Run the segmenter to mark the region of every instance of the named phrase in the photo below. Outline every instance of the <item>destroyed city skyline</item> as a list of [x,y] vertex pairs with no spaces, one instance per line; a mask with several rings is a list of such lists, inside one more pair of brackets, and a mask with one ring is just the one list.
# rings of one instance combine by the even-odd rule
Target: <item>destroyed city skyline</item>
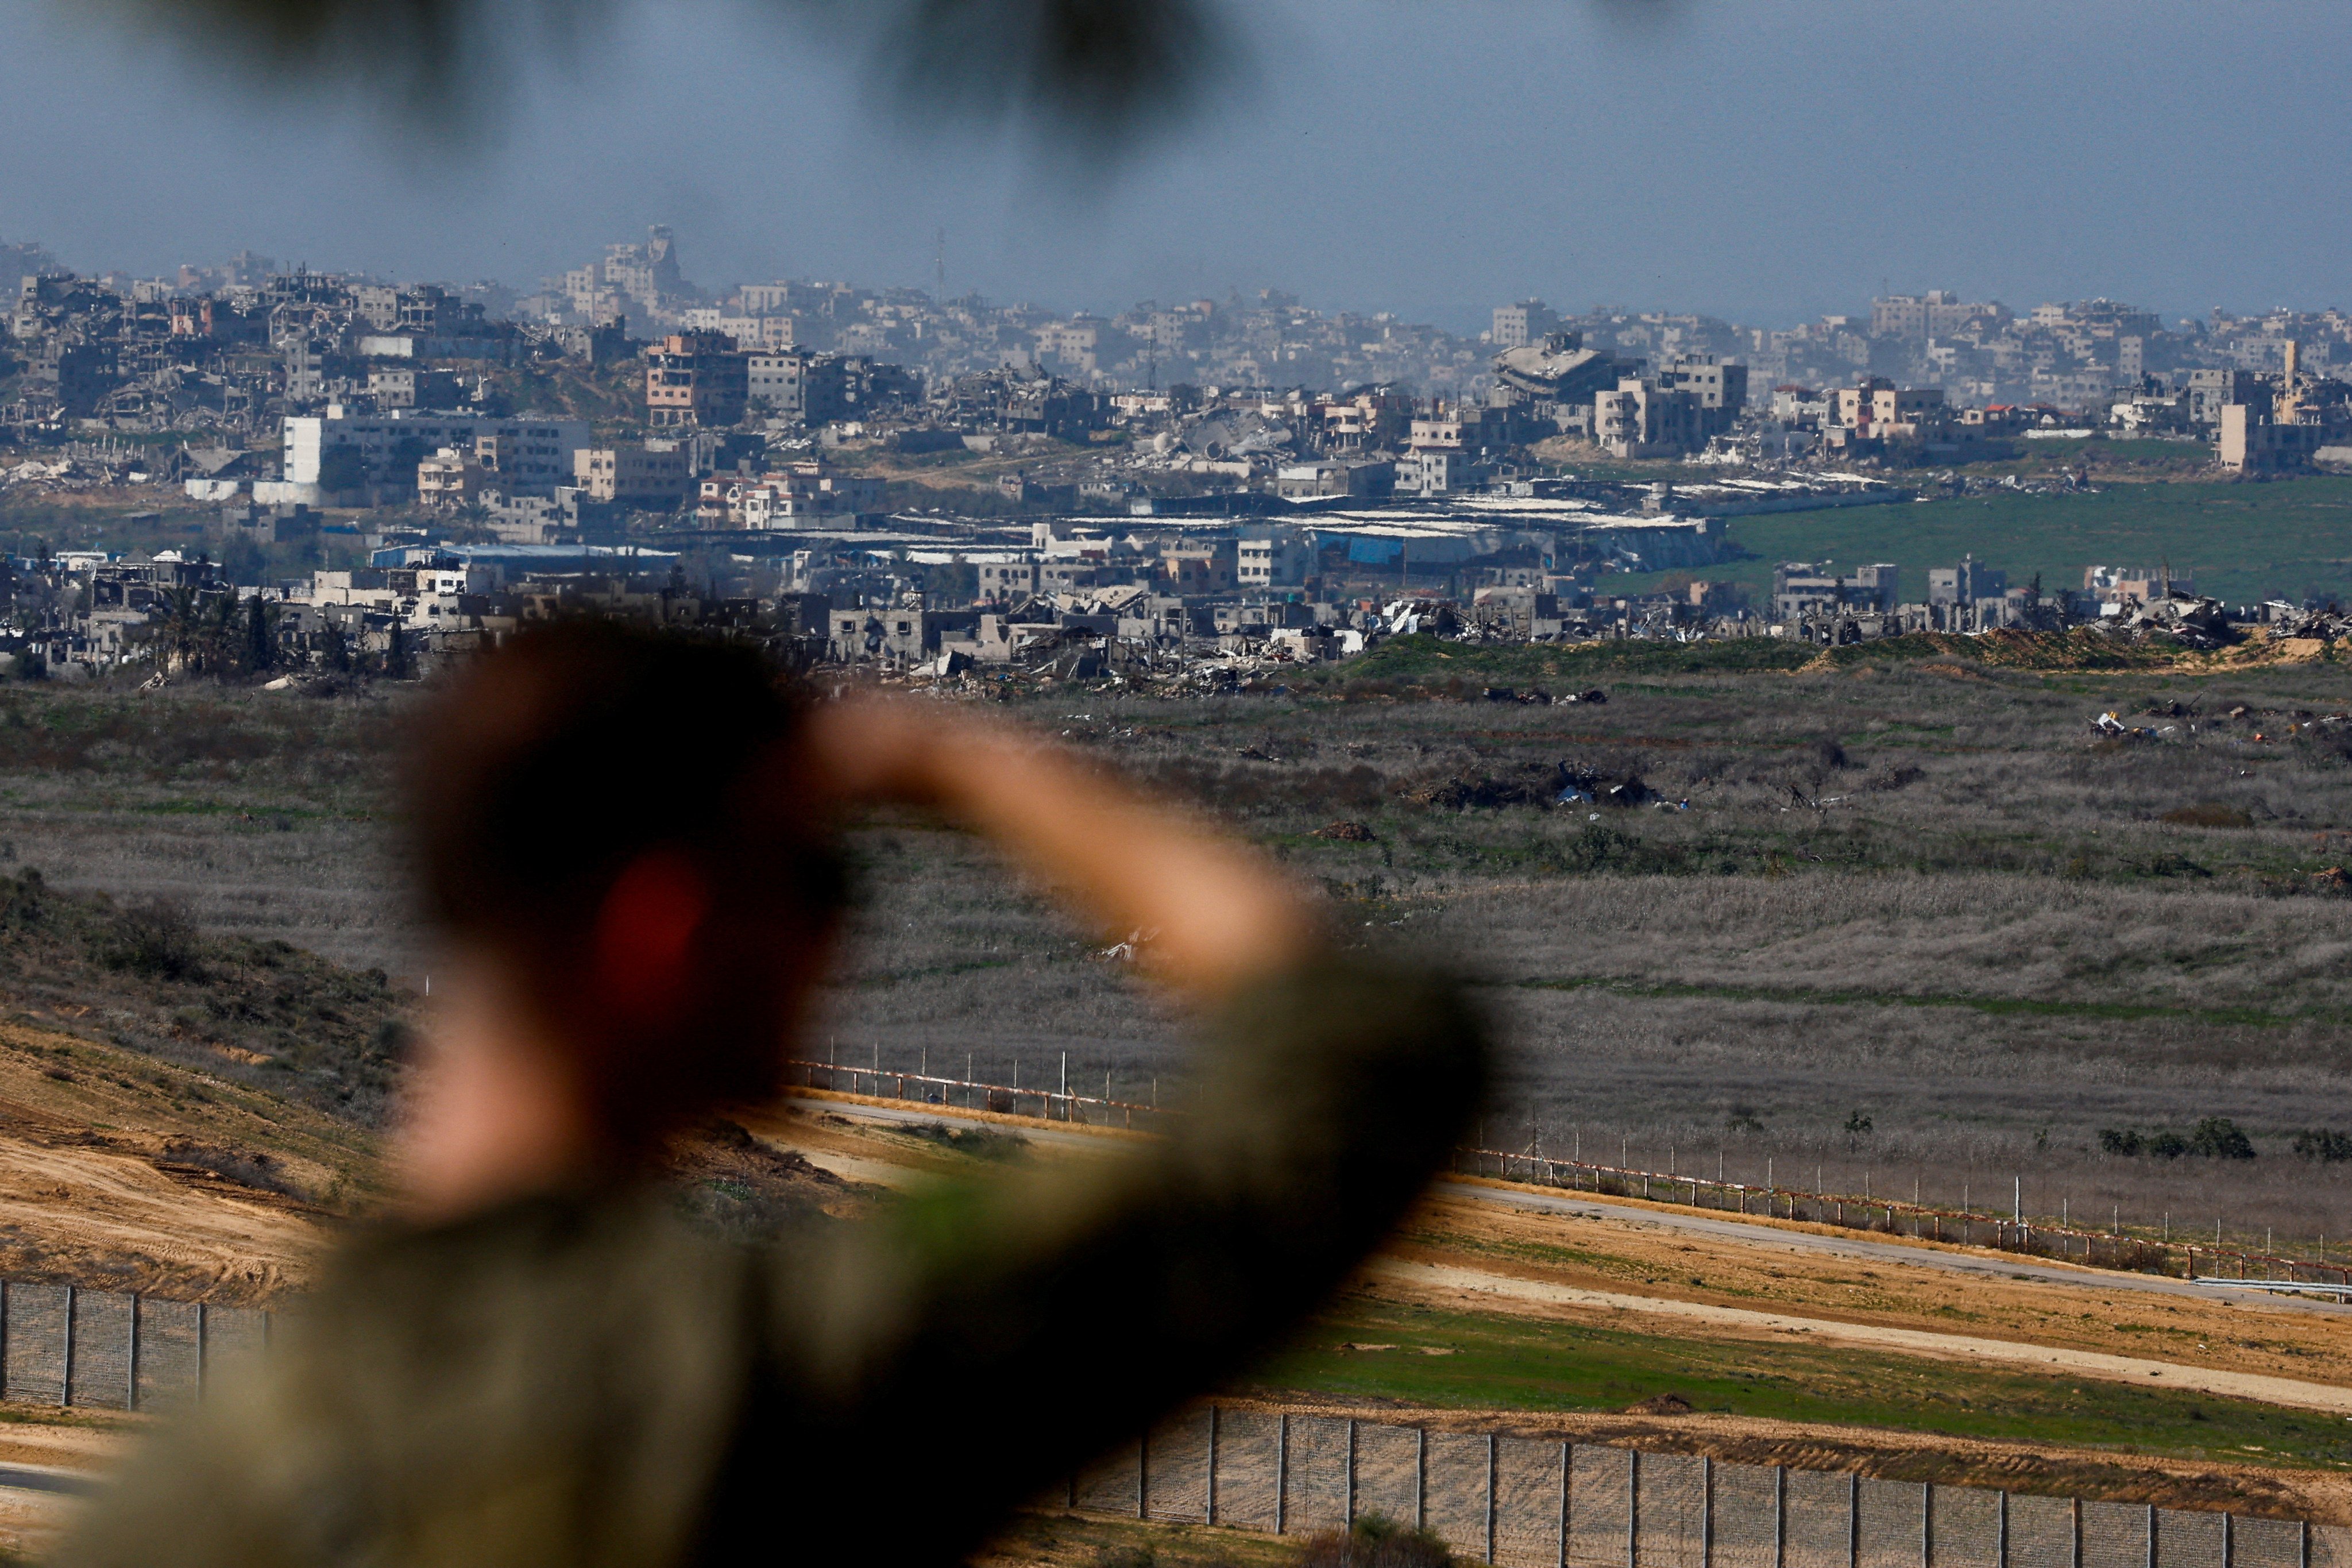
[[[2176,317],[2331,304],[2348,217],[2287,174],[2344,129],[2303,39],[2321,13],[2294,5],[2234,12],[2226,27],[2185,11],[2085,5],[2056,20],[2016,5],[1941,13],[1679,5],[1640,25],[1610,7],[1360,8],[1344,27],[1304,5],[1251,11],[1245,72],[1199,111],[1103,171],[1074,173],[1011,132],[900,126],[884,118],[871,82],[819,37],[695,5],[615,16],[604,30],[562,48],[521,39],[468,131],[409,123],[362,92],[316,88],[294,96],[188,47],[86,30],[60,14],[0,2],[0,130],[17,152],[0,171],[0,234],[39,237],[74,268],[154,274],[245,247],[329,270],[528,284],[612,238],[665,223],[687,236],[706,284],[790,275],[935,290],[943,247],[948,294],[1034,300],[1066,312],[1280,288],[1327,311],[1384,312],[1474,333],[1491,300],[1538,296],[1566,309],[1674,310],[1784,329],[1874,296],[1944,289],[2014,306],[2106,295]],[[2148,134],[2151,106],[2209,100],[2220,83],[2263,97],[2229,138]]]

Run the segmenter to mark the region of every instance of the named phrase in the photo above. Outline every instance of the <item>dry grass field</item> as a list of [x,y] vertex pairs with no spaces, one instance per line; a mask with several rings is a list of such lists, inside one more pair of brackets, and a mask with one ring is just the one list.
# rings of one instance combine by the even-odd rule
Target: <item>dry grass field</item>
[[[2004,1207],[2021,1188],[2027,1212],[2312,1248],[2352,1258],[2344,1207],[2352,1164],[2298,1158],[2297,1133],[2352,1130],[2347,966],[2352,926],[2352,670],[2326,659],[2190,672],[2040,670],[1947,652],[1795,671],[1671,650],[1583,663],[1430,649],[1364,680],[1338,666],[1286,690],[1174,700],[1101,689],[1028,690],[999,710],[1223,817],[1326,892],[1354,941],[1444,952],[1479,974],[1513,1050],[1485,1141],[1692,1171]],[[419,986],[431,965],[394,856],[387,782],[407,694],[15,688],[0,691],[0,864],[40,868],[55,884],[173,901],[210,931],[283,940]],[[865,890],[846,970],[814,1048],[842,1060],[1056,1081],[1140,1098],[1181,1093],[1181,1026],[969,838],[920,823],[891,822],[858,835]],[[2186,1132],[2220,1116],[2249,1137],[2252,1160],[2105,1152],[2101,1132]],[[1544,667],[1559,691],[1603,686],[1606,704],[1486,701],[1483,688]],[[1650,802],[1551,804],[1562,784],[1638,781]],[[2091,721],[2112,710],[2148,736],[2100,735]]]

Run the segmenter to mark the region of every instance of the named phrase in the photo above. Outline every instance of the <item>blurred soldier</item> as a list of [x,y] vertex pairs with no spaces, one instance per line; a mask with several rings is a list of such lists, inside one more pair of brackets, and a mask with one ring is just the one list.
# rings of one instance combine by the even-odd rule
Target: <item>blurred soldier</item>
[[[439,703],[418,744],[409,799],[418,872],[455,960],[400,1135],[407,1206],[341,1251],[257,1375],[158,1437],[92,1506],[59,1561],[110,1568],[694,1563],[838,1547],[865,1562],[952,1564],[983,1542],[1013,1506],[1245,1363],[1323,1298],[1394,1222],[1458,1133],[1481,1082],[1480,1029],[1450,983],[1394,961],[1365,966],[1331,950],[1312,908],[1253,855],[1019,737],[895,705],[796,707],[750,653],[585,621],[534,631],[477,664]],[[831,952],[842,889],[831,824],[875,802],[931,808],[982,834],[1109,931],[1151,930],[1146,963],[1204,1018],[1198,1095],[1174,1137],[1113,1158],[946,1189],[764,1249],[722,1244],[681,1227],[652,1173],[663,1141],[724,1108],[772,1100]]]

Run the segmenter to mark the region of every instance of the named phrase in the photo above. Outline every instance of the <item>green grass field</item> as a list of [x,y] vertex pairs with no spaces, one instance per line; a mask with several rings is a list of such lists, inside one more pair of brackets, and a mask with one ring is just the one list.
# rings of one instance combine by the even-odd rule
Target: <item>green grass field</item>
[[[2352,1426],[2321,1414],[2095,1380],[2034,1375],[1823,1346],[1702,1340],[1356,1300],[1343,1303],[1315,1324],[1297,1346],[1264,1369],[1257,1382],[1274,1391],[1396,1400],[1427,1406],[1557,1412],[1613,1412],[1660,1394],[1678,1394],[1696,1410],[1764,1418],[1885,1427],[1986,1440],[2023,1440],[2148,1454],[2311,1467],[2352,1468]],[[1342,1344],[1391,1346],[1347,1351]]]
[[[2019,587],[2039,573],[2045,589],[2080,588],[2086,565],[2171,566],[2194,577],[2197,589],[2233,604],[2316,592],[2352,600],[2352,479],[2317,477],[2269,483],[2114,484],[2095,494],[1999,494],[1735,520],[1729,537],[1748,558],[1708,571],[1707,576],[1742,583],[1759,598],[1769,594],[1774,563],[1783,560],[1833,561],[1843,566],[1891,561],[1902,569],[1905,600],[1924,600],[1927,568],[1954,564],[1967,552],[2004,569]],[[1604,580],[1616,592],[1646,588],[1667,574],[1645,574]]]

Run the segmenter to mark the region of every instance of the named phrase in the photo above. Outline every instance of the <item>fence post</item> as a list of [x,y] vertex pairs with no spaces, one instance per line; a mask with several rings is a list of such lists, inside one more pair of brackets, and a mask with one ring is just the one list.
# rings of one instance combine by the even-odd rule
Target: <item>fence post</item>
[[200,1403],[204,1396],[207,1373],[208,1345],[208,1310],[206,1303],[199,1302],[196,1306],[195,1399]]
[[2224,1511],[2221,1517],[2222,1535],[2221,1568],[2233,1568],[2234,1546],[2233,1516]]
[[1638,1568],[1640,1449],[1628,1450],[1627,1480],[1627,1503],[1626,1568]]
[[1356,1518],[1358,1491],[1358,1420],[1351,1417],[1347,1421],[1345,1524],[1351,1529]]
[[2147,1536],[2146,1568],[2158,1568],[2158,1512],[2156,1505],[2150,1503],[2147,1508]]
[[2298,1568],[2310,1568],[2310,1547],[2311,1527],[2307,1519],[2299,1523]]
[[135,1411],[138,1404],[139,1363],[141,1349],[141,1336],[142,1296],[134,1291],[130,1300],[129,1338],[126,1373],[126,1409]]
[[1848,1568],[1859,1568],[1860,1523],[1859,1519],[1859,1472],[1849,1472],[1848,1502]]
[[1786,1491],[1787,1467],[1777,1464],[1774,1468],[1773,1530],[1773,1568],[1784,1568],[1786,1553]]
[[[1559,1498],[1559,1543],[1558,1568],[1568,1568],[1570,1534],[1570,1497],[1572,1458],[1572,1444],[1564,1440],[1560,1443]],[[2308,1568],[2307,1560],[2303,1568]]]
[[1149,1428],[1139,1438],[1138,1472],[1138,1492],[1137,1517],[1139,1521],[1148,1521],[1148,1489],[1149,1479],[1148,1458]]
[[1415,1427],[1416,1443],[1414,1490],[1415,1530],[1426,1529],[1427,1432],[1426,1426]]
[[1217,1445],[1220,1414],[1219,1407],[1213,1404],[1209,1408],[1209,1424],[1206,1458],[1205,1489],[1205,1523],[1213,1526],[1216,1522],[1217,1489]]
[[1699,1568],[1712,1568],[1712,1555],[1714,1530],[1715,1479],[1712,1458],[1702,1456],[1702,1500]]
[[1933,1502],[1934,1482],[1922,1483],[1922,1499],[1920,1537],[1921,1568],[1933,1568]]
[[1276,1451],[1276,1486],[1275,1534],[1285,1534],[1286,1520],[1288,1412],[1285,1412],[1278,1418]]
[[1995,1561],[1996,1568],[2009,1568],[2009,1493],[2004,1489],[1998,1493],[1996,1556]]
[[1486,1473],[1485,1522],[1485,1561],[1491,1565],[1495,1561],[1496,1514],[1497,1447],[1496,1435],[1490,1432],[1486,1436]]
[[[69,1283],[65,1289],[64,1334],[60,1398],[61,1406],[70,1406],[74,1367],[75,1323],[77,1313],[77,1288]],[[2226,1552],[2223,1568],[2228,1568]]]
[[2082,1500],[2079,1495],[2071,1499],[2071,1518],[2072,1547],[2070,1568],[2083,1568],[2084,1557],[2083,1550],[2084,1546]]
[[9,1300],[9,1286],[5,1279],[0,1278],[0,1399],[5,1399],[6,1394],[7,1363],[6,1352]]

